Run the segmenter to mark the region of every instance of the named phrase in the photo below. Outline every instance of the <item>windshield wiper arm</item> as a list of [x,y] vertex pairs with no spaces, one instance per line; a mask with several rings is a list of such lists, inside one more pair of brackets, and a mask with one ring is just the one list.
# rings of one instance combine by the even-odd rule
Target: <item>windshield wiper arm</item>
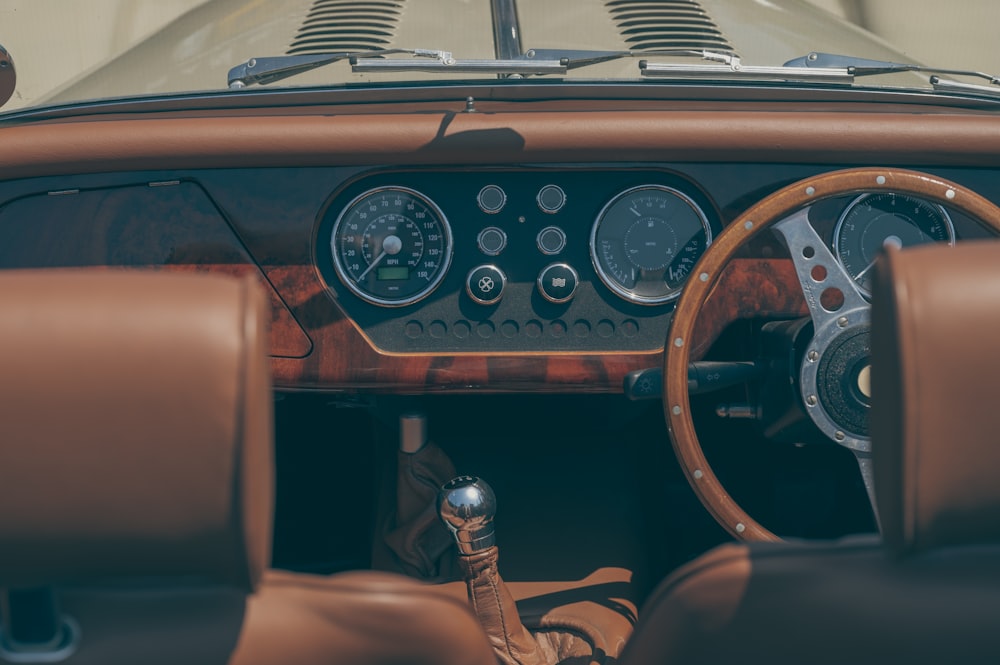
[[901,72],[917,72],[972,77],[984,79],[995,85],[1000,85],[1000,77],[978,71],[949,69],[906,63],[873,60],[834,54],[813,52],[805,56],[791,60],[785,63],[784,67],[804,68],[808,69],[817,68],[840,68],[845,69],[852,75],[857,77],[886,74]]
[[374,57],[400,53],[407,53],[415,55],[437,54],[439,52],[419,49],[386,49],[380,50],[332,52],[327,53],[304,55],[292,55],[251,58],[247,61],[230,69],[227,78],[228,88],[237,89],[256,84],[264,85],[303,73],[339,61],[359,57]]

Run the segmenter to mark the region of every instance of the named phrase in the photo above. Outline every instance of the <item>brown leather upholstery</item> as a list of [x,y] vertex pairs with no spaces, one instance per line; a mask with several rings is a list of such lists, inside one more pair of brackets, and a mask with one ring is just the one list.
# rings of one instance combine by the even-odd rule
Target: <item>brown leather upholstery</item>
[[892,253],[878,265],[873,299],[872,428],[877,497],[886,543],[864,536],[835,543],[728,545],[708,553],[671,575],[648,600],[622,663],[943,663],[996,663],[1000,649],[997,619],[1000,608],[1000,474],[1000,409],[991,404],[1000,387],[1000,243],[929,246]]
[[19,507],[0,512],[0,586],[62,580],[82,582],[105,576],[190,575],[251,589],[270,559],[272,489],[271,469],[271,412],[260,298],[250,282],[138,273],[7,272],[0,282],[0,368],[0,505]]
[[[494,663],[488,642],[467,607],[439,591],[395,575],[365,572],[327,577],[268,571],[273,500],[272,409],[266,343],[267,302],[251,281],[220,277],[105,271],[0,272],[0,506],[0,588],[49,586],[76,636],[67,663],[458,663]],[[16,605],[3,607],[5,627],[22,616]],[[10,642],[0,635],[0,663]]]
[[1000,444],[1000,410],[994,402],[1000,391],[1000,246],[993,242],[966,243],[951,250],[928,245],[903,252],[890,252],[878,273],[872,342],[880,364],[873,364],[873,450],[879,510],[886,543],[899,554],[908,554],[943,546],[978,543],[1000,543]]

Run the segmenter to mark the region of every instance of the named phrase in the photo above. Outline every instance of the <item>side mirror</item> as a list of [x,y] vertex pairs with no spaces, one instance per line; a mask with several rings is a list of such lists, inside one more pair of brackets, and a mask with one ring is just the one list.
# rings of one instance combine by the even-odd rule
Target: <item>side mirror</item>
[[13,60],[8,52],[0,44],[0,108],[10,99],[14,92],[16,83],[16,74]]

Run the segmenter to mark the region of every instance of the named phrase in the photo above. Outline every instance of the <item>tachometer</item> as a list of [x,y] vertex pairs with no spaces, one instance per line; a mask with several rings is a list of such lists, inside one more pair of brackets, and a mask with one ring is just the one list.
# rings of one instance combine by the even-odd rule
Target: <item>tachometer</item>
[[712,240],[711,227],[705,214],[690,197],[673,188],[651,184],[632,188],[618,194],[602,209],[592,228],[590,243],[591,258],[597,273],[606,286],[619,296],[632,302],[651,305],[667,302],[677,297],[694,266]]
[[834,232],[834,248],[838,259],[864,295],[869,296],[874,263],[882,247],[888,245],[904,247],[934,242],[954,243],[955,237],[952,221],[944,208],[915,197],[890,192],[862,194],[848,206],[840,218]]
[[431,293],[442,281],[450,264],[452,253],[452,240],[450,227],[444,214],[429,198],[414,190],[402,187],[388,186],[370,190],[358,196],[345,207],[334,224],[330,243],[336,272],[341,281],[353,292],[368,302],[384,306],[402,306],[417,302]]

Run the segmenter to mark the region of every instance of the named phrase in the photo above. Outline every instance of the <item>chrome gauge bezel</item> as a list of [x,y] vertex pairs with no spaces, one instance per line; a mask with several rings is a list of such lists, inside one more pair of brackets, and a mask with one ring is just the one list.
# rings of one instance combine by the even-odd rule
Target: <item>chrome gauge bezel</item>
[[676,188],[656,183],[649,183],[631,187],[616,194],[603,206],[592,225],[589,242],[590,259],[596,273],[604,285],[620,298],[632,303],[653,306],[671,302],[680,296],[687,278],[685,276],[683,283],[661,296],[648,296],[637,293],[621,284],[616,277],[606,270],[601,259],[598,236],[603,222],[611,209],[622,200],[641,191],[654,190],[676,197],[693,211],[705,234],[705,244],[697,258],[711,245],[713,238],[712,226],[707,215],[703,209],[691,196]]
[[836,259],[846,275],[851,279],[859,293],[867,300],[871,300],[871,292],[861,284],[846,263],[842,254],[841,233],[850,213],[866,200],[874,196],[884,196],[891,195],[918,202],[926,206],[932,210],[939,216],[945,227],[947,239],[934,241],[953,246],[957,240],[953,222],[948,212],[942,205],[928,201],[918,196],[890,191],[881,191],[873,192],[869,191],[861,194],[854,198],[842,211],[834,228],[832,245]]
[[[384,185],[369,189],[359,194],[349,201],[340,211],[330,233],[329,243],[335,272],[341,283],[353,293],[366,302],[383,307],[402,307],[421,301],[435,291],[447,275],[453,256],[453,239],[450,225],[443,211],[431,198],[412,188],[394,185]],[[391,298],[370,292],[362,287],[343,263],[341,252],[342,239],[341,232],[344,222],[361,202],[381,195],[398,192],[420,202],[433,216],[442,236],[440,261],[425,286],[418,291],[399,298]]]

